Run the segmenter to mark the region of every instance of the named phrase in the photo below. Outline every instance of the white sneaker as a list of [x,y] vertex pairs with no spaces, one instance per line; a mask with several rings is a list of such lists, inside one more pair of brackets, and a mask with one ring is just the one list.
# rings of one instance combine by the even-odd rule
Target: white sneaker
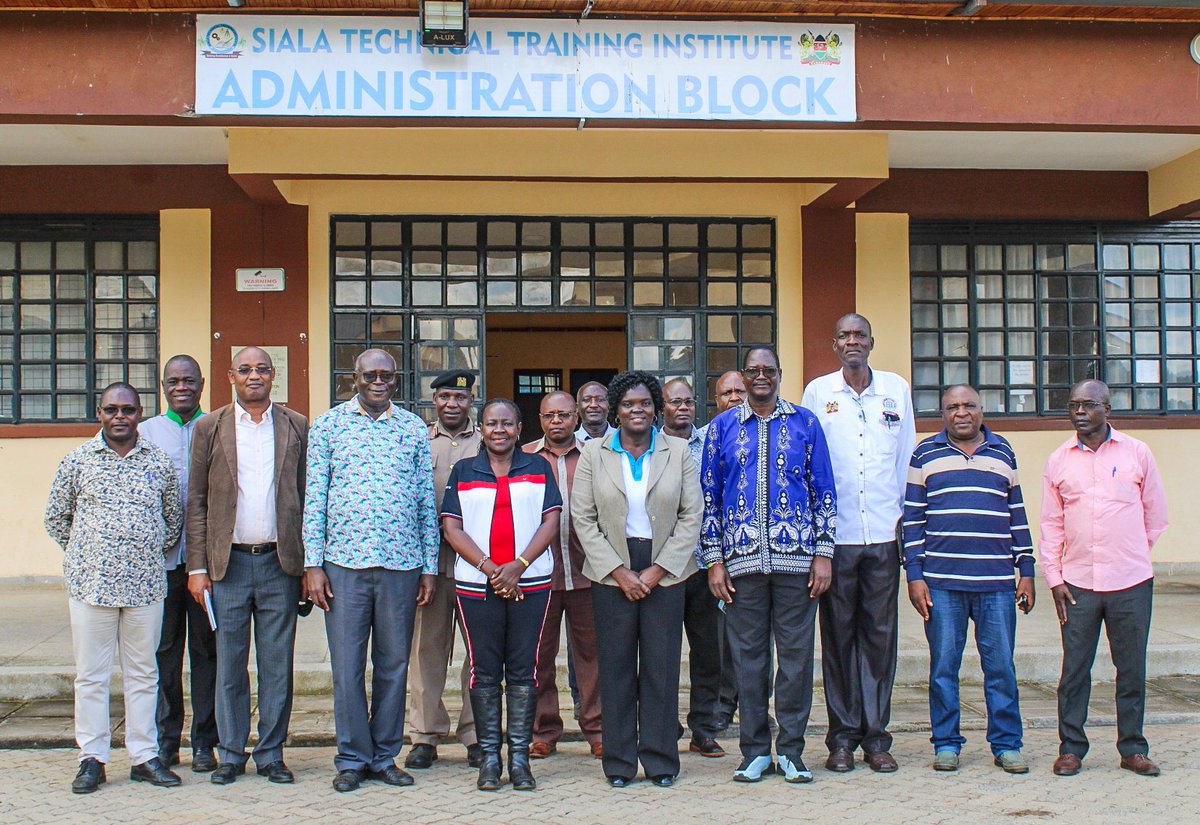
[[763,776],[774,773],[774,767],[770,755],[745,758],[732,775],[734,781],[751,783],[760,781]]
[[777,758],[778,770],[783,775],[786,782],[797,784],[809,783],[813,781],[813,774],[799,757],[794,760],[787,756],[781,755]]

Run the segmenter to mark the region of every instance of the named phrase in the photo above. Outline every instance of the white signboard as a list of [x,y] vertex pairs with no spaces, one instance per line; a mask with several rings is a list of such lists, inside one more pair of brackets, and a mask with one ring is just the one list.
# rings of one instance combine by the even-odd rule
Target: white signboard
[[243,292],[254,292],[283,291],[285,287],[285,270],[281,268],[236,268],[236,291]]
[[197,15],[195,111],[200,115],[286,115],[511,118],[567,118],[851,122],[856,119],[854,26],[849,25],[734,22],[472,19],[469,45],[462,49],[422,48],[416,18],[262,15]]

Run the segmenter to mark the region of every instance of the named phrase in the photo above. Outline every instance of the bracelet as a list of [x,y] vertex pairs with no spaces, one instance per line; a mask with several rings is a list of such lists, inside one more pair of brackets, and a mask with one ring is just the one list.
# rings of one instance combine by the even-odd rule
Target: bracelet
[[482,572],[484,566],[489,559],[486,555],[481,558],[480,562],[475,567]]
[[525,568],[528,569],[531,563],[522,557],[524,556],[516,556],[516,560],[522,563]]

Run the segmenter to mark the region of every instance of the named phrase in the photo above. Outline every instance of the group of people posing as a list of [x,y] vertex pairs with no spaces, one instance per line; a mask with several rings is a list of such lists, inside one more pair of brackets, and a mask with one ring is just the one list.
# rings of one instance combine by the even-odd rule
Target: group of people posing
[[[433,382],[436,421],[432,426],[394,403],[398,366],[385,350],[366,349],[354,365],[355,396],[312,422],[269,400],[274,371],[269,354],[253,346],[236,353],[228,372],[236,400],[209,415],[199,409],[204,379],[194,358],[175,355],[163,369],[167,413],[142,422],[137,391],[120,382],[104,389],[98,411],[102,431],[62,460],[47,504],[46,529],[62,545],[77,669],[75,717],[81,763],[72,790],[92,793],[105,781],[110,747],[108,683],[119,644],[132,780],[176,786],[184,716],[182,652],[191,653],[192,769],[226,786],[246,772],[251,715],[248,663],[252,628],[257,658],[258,738],[252,754],[258,773],[276,784],[295,781],[282,756],[291,710],[296,616],[317,607],[325,616],[334,691],[336,791],[352,792],[368,779],[405,787],[415,780],[397,764],[409,711],[408,769],[430,769],[452,724],[442,699],[457,629],[465,638],[464,701],[456,731],[481,790],[536,788],[530,760],[552,756],[563,731],[555,667],[565,617],[579,727],[613,788],[646,778],[668,788],[680,774],[679,680],[684,631],[689,639],[691,752],[714,759],[726,755],[717,739],[737,707],[741,756],[733,780],[812,782],[803,754],[812,698],[816,616],[820,622],[829,772],[853,771],[858,753],[873,772],[897,771],[888,725],[897,652],[897,604],[902,566],[930,646],[929,694],[935,770],[958,770],[960,748],[958,674],[971,620],[984,671],[989,743],[997,767],[1025,774],[1014,651],[1016,612],[1034,609],[1034,552],[1013,449],[984,424],[979,395],[969,385],[950,386],[941,397],[942,430],[918,445],[908,384],[868,365],[874,342],[867,318],[851,313],[837,322],[832,343],[842,368],[809,383],[798,406],[780,397],[781,364],[768,345],[747,348],[742,367],[716,382],[717,417],[698,429],[693,387],[634,371],[540,400],[541,439],[522,445],[522,410],[508,398],[487,401],[473,422],[474,375],[448,372]],[[1167,527],[1163,488],[1148,448],[1110,425],[1107,386],[1086,380],[1072,389],[1067,410],[1076,432],[1050,456],[1044,472],[1039,560],[1061,624],[1064,659],[1058,694],[1060,749],[1053,773],[1072,776],[1082,768],[1093,659],[1103,624],[1116,663],[1119,765],[1142,775],[1158,775],[1142,730],[1153,575],[1149,550]]]

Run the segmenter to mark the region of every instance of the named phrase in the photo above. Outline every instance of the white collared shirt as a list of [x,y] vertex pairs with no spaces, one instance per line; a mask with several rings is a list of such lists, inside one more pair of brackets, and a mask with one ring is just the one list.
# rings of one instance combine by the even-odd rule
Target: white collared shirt
[[234,401],[236,444],[238,497],[232,541],[237,544],[256,544],[277,541],[275,453],[273,418],[273,404],[264,412],[260,423],[255,423],[248,412]]
[[901,518],[909,464],[916,445],[915,424],[908,382],[896,374],[872,369],[870,385],[859,396],[845,382],[842,371],[838,370],[810,381],[804,392],[801,404],[816,416],[826,437],[832,463],[837,495],[837,544],[853,545],[883,543],[896,540],[896,524]]
[[[593,438],[582,425],[575,433],[575,437],[577,442],[581,448],[587,442],[593,439]],[[606,431],[599,437],[602,438],[610,436],[615,432],[617,428],[610,424],[606,423]]]

